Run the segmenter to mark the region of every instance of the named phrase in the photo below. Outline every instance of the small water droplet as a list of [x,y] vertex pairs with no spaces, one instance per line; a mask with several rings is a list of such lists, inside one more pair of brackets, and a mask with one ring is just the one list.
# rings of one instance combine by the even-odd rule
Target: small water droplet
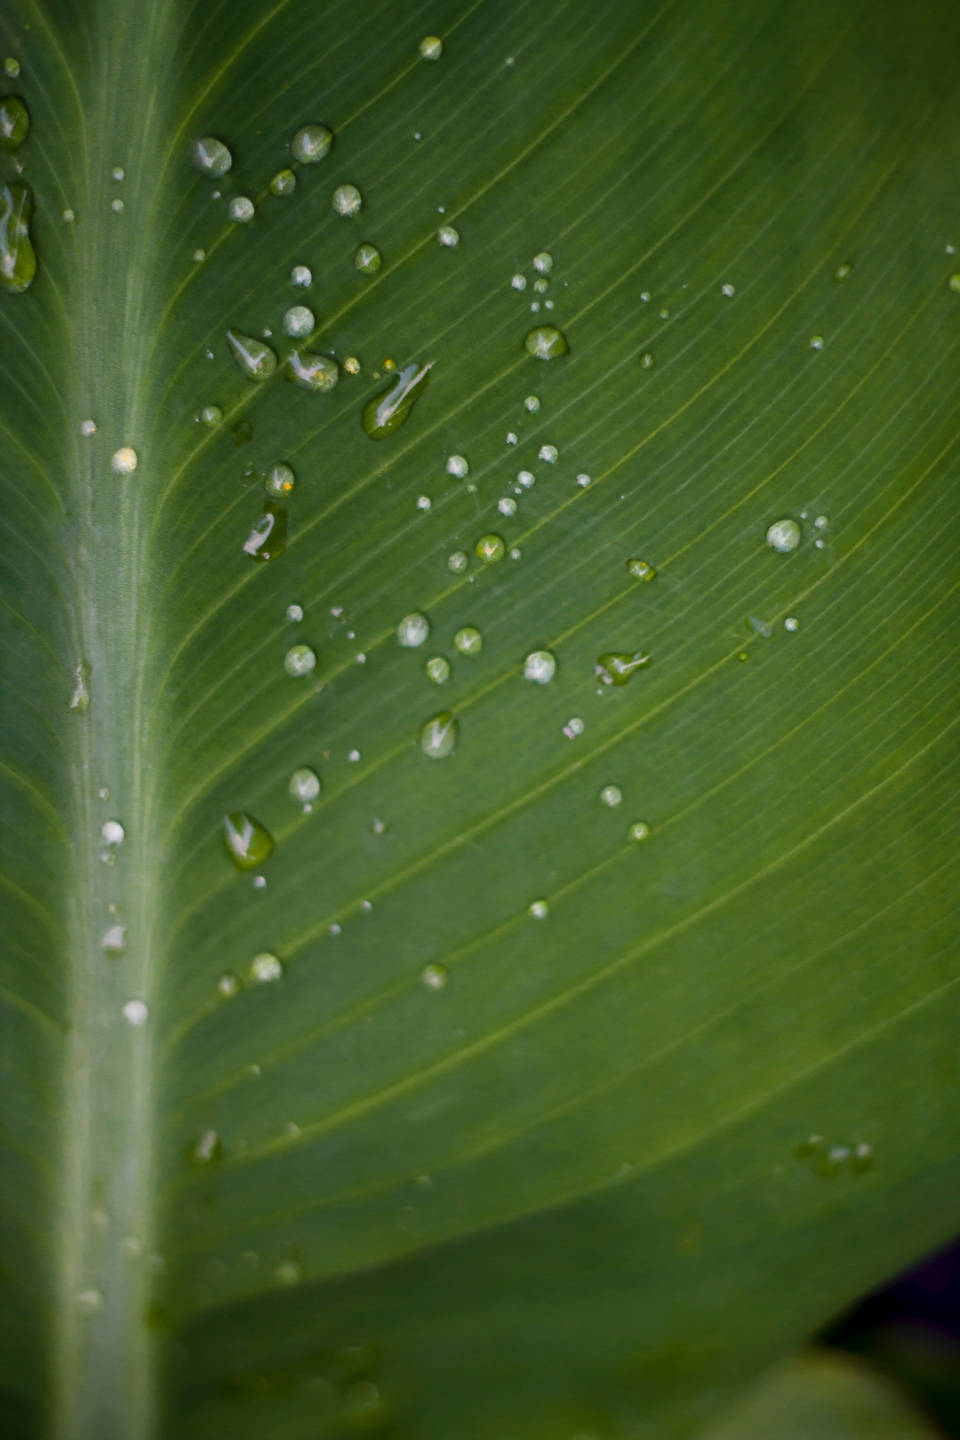
[[517,507],[516,501],[511,497],[501,497],[497,503],[498,511],[506,517],[511,517],[516,513]]
[[655,363],[655,359],[652,352],[646,351],[640,357],[640,367],[647,370],[654,368]]
[[484,643],[481,632],[475,626],[464,626],[457,630],[454,637],[454,643],[458,651],[465,656],[477,656],[482,652]]
[[256,955],[251,963],[249,973],[252,981],[258,983],[270,983],[280,980],[283,975],[283,966],[277,956],[269,952],[263,952]]
[[855,1145],[850,1156],[851,1169],[855,1173],[862,1173],[872,1167],[875,1159],[873,1149],[869,1144],[862,1142]]
[[418,497],[416,504],[419,511],[425,512],[431,510],[432,502],[428,496],[422,495]]
[[30,125],[30,117],[26,105],[19,97],[9,95],[0,99],[0,147],[11,153],[19,148],[29,131]]
[[428,386],[432,362],[422,366],[415,362],[403,367],[396,375],[389,388],[367,402],[362,415],[362,423],[365,433],[372,439],[381,439],[393,433],[404,424],[415,402]]
[[224,846],[231,860],[241,870],[256,870],[273,852],[274,840],[269,831],[254,817],[244,812],[232,812],[224,816],[222,837]]
[[37,260],[30,233],[30,223],[33,211],[33,191],[24,181],[13,181],[4,185],[0,191],[0,284],[10,294],[24,293],[36,278]]
[[361,191],[354,184],[342,184],[335,189],[332,196],[332,205],[335,212],[343,217],[351,217],[357,214],[363,205]]
[[111,466],[114,472],[120,474],[128,474],[134,472],[138,465],[138,456],[136,450],[129,446],[124,446],[115,451],[111,459]]
[[649,826],[644,821],[635,821],[630,826],[628,830],[628,838],[634,841],[642,841],[648,838],[650,831]]
[[426,964],[421,972],[421,981],[428,989],[437,990],[445,988],[448,982],[449,977],[447,969],[441,964]]
[[106,845],[117,847],[123,843],[125,836],[124,826],[117,820],[111,819],[104,822],[101,828],[101,838]]
[[656,575],[656,569],[648,562],[638,558],[629,558],[626,563],[628,571],[635,579],[645,582],[652,580]]
[[292,623],[297,623],[303,620],[304,612],[302,606],[296,603],[291,603],[285,610],[286,619]]
[[223,417],[223,410],[217,405],[211,405],[203,406],[199,414],[199,420],[208,427],[213,428],[222,423]]
[[257,563],[268,562],[283,554],[286,546],[287,522],[287,510],[270,502],[266,502],[262,516],[252,527],[250,532],[243,544],[243,550]]
[[834,281],[841,283],[847,280],[852,272],[853,263],[848,260],[841,263],[834,272]]
[[82,436],[89,437],[96,433],[97,425],[93,419],[84,419],[80,425],[80,432]]
[[619,787],[613,784],[608,784],[601,789],[599,796],[601,803],[612,808],[620,805],[622,801],[622,792]]
[[562,728],[565,736],[569,739],[573,740],[583,734],[585,727],[582,718],[576,716],[570,718]]
[[484,534],[476,543],[475,552],[484,563],[496,563],[502,560],[506,549],[504,541],[498,534]]
[[192,253],[192,259],[194,263],[199,264],[203,262],[206,258],[206,251],[201,247],[197,247]]
[[196,165],[203,173],[213,178],[219,178],[232,168],[233,158],[228,147],[218,138],[207,135],[196,140],[193,147],[193,158]]
[[428,35],[421,40],[419,47],[419,54],[424,60],[434,61],[438,60],[441,56],[443,52],[443,43],[441,39],[434,35]]
[[189,1158],[193,1164],[203,1166],[219,1162],[223,1157],[223,1150],[222,1143],[216,1130],[211,1128],[204,1130],[194,1143],[189,1152]]
[[354,376],[359,375],[361,368],[360,360],[354,356],[347,356],[343,363],[343,368],[349,375]]
[[65,223],[71,224],[75,221],[76,217],[75,211],[70,207],[66,207],[62,212],[62,218]]
[[300,643],[289,648],[284,658],[284,668],[287,674],[295,678],[302,678],[312,673],[317,663],[317,655],[310,646]]
[[543,899],[539,899],[532,902],[529,907],[529,913],[534,919],[539,920],[545,919],[549,913],[549,907],[547,901]]
[[822,335],[817,334],[812,336],[809,343],[811,349],[818,351],[822,350],[824,347],[824,339]]
[[316,324],[315,314],[307,306],[297,305],[286,309],[282,322],[285,332],[292,337],[302,338],[312,333]]
[[613,686],[623,686],[640,669],[650,665],[649,653],[639,650],[634,652],[608,652],[600,656],[595,665],[595,673],[604,685]]
[[300,264],[293,267],[291,271],[291,283],[301,288],[308,288],[312,283],[312,271],[305,265]]
[[461,574],[465,572],[469,563],[467,554],[463,551],[455,551],[448,557],[447,566],[452,573]]
[[517,473],[516,478],[518,485],[524,489],[529,489],[533,487],[535,483],[535,477],[532,472],[526,470],[522,470]]
[[441,246],[452,248],[458,246],[460,242],[460,233],[453,225],[445,224],[439,227],[437,231],[437,238]]
[[557,447],[551,444],[543,444],[538,451],[538,458],[549,464],[555,464],[558,458],[558,452]]
[[781,553],[788,553],[796,549],[800,543],[802,533],[799,523],[791,518],[783,518],[772,523],[768,528],[766,534],[766,543],[775,550]]
[[238,331],[231,329],[226,332],[226,338],[232,355],[237,365],[248,378],[255,382],[263,382],[275,372],[278,362],[276,353],[267,345],[255,338],[247,336]]
[[531,651],[525,658],[523,674],[525,679],[534,683],[546,684],[553,680],[557,667],[557,662],[553,653],[545,649]]
[[733,298],[736,292],[735,287],[732,283],[727,282],[721,285],[721,294],[728,298]]
[[324,159],[331,149],[333,141],[333,133],[327,126],[317,123],[311,123],[300,128],[293,136],[290,143],[291,153],[296,161],[302,164],[314,164]]
[[558,328],[552,325],[540,325],[530,330],[524,338],[524,347],[529,354],[542,360],[550,360],[569,353],[569,346],[565,336]]
[[294,472],[290,466],[283,462],[273,465],[267,473],[265,479],[265,489],[267,494],[278,498],[282,498],[290,494],[295,487],[296,479]]
[[431,758],[446,758],[454,753],[458,739],[459,723],[450,711],[444,711],[430,718],[423,726],[421,732],[421,747],[424,754]]
[[135,1027],[142,1027],[149,1017],[149,1006],[141,999],[131,999],[123,1005],[122,1012],[125,1019]]
[[4,72],[9,78],[18,78],[21,72],[21,67],[19,62],[16,58],[7,56],[4,60],[3,64]]
[[430,633],[430,624],[426,616],[420,612],[413,612],[403,618],[399,623],[397,629],[397,638],[400,645],[406,648],[416,648],[425,643]]
[[240,991],[240,981],[237,975],[231,972],[227,972],[220,976],[217,983],[218,992],[226,998],[232,998]]
[[526,278],[521,274],[514,274],[510,282],[511,287],[518,291],[522,291],[525,290],[527,283]]
[[551,272],[553,267],[553,256],[548,252],[544,251],[537,254],[533,259],[533,267],[541,274],[547,274]]
[[114,198],[111,202],[111,208],[116,213],[121,213],[125,207],[124,201],[120,198]]
[[784,623],[784,629],[790,632],[796,632],[799,627],[799,623],[798,618],[791,616],[785,618]]
[[108,954],[117,955],[122,954],[126,947],[126,925],[116,923],[108,927],[104,932],[101,938],[101,948]]
[[425,669],[426,676],[433,684],[445,684],[450,677],[451,669],[449,662],[443,656],[436,656],[426,660]]
[[322,787],[320,777],[311,769],[307,767],[301,767],[294,771],[290,777],[288,785],[288,792],[293,799],[305,805],[310,805],[320,795]]
[[455,454],[448,457],[446,464],[446,469],[447,473],[457,478],[464,478],[469,472],[469,464],[467,460],[463,455]]
[[89,665],[82,660],[75,663],[74,670],[74,688],[69,703],[69,708],[78,713],[84,713],[89,709],[90,699],[88,684],[90,676]]
[[526,396],[523,403],[526,410],[530,413],[537,413],[540,409],[541,403],[538,396],[532,394]]
[[293,194],[297,184],[297,179],[293,170],[288,167],[283,167],[274,174],[269,183],[269,190],[274,196],[283,197]]
[[254,202],[248,196],[236,196],[231,199],[228,206],[228,214],[231,221],[240,224],[249,223],[253,219],[255,212]]
[[536,294],[545,294],[549,288],[549,280],[545,277],[541,276],[533,281],[533,289]]

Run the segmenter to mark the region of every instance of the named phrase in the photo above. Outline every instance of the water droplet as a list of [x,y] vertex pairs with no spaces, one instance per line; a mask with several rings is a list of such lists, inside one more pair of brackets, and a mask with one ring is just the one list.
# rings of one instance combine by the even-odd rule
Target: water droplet
[[543,899],[539,899],[532,902],[529,907],[529,913],[534,919],[539,920],[545,919],[549,913],[549,907],[547,901]]
[[458,651],[465,656],[477,656],[482,652],[484,643],[481,632],[475,626],[464,626],[457,630],[454,637],[454,642]]
[[424,60],[434,61],[438,60],[441,56],[443,52],[443,43],[441,39],[434,35],[428,35],[421,40],[419,47],[419,54]]
[[352,217],[358,213],[362,205],[362,196],[360,191],[354,184],[344,184],[339,186],[333,191],[332,204],[336,213],[345,217]]
[[647,351],[642,354],[640,358],[640,367],[647,370],[654,368],[655,363],[655,359],[652,352]]
[[802,533],[799,523],[791,518],[783,518],[771,524],[766,533],[766,542],[772,548],[781,553],[788,553],[796,549],[800,542]]
[[533,394],[526,396],[523,403],[526,410],[530,413],[537,413],[540,409],[541,403],[539,397]]
[[282,168],[275,173],[269,183],[269,190],[273,195],[281,197],[294,193],[297,183],[296,175],[291,168]]
[[721,291],[722,295],[728,298],[733,298],[735,294],[735,287],[732,283],[726,282],[721,287]]
[[284,668],[287,674],[295,678],[302,678],[312,673],[316,666],[317,660],[316,654],[310,646],[300,643],[289,648],[284,658]]
[[292,351],[287,358],[287,374],[289,379],[300,386],[315,393],[327,393],[337,385],[339,378],[339,366],[337,361],[329,357],[306,351]]
[[834,272],[834,280],[841,283],[848,279],[853,269],[853,263],[848,260],[841,263]]
[[279,498],[289,495],[295,487],[296,477],[291,467],[284,463],[278,463],[271,467],[265,478],[265,490],[269,495]]
[[128,474],[137,470],[138,462],[137,452],[131,446],[124,446],[115,451],[111,459],[111,465],[114,472],[120,474]]
[[770,626],[760,618],[753,616],[749,616],[745,622],[746,627],[753,635],[758,635],[764,638],[771,638],[772,632]]
[[203,1131],[190,1149],[189,1156],[192,1163],[196,1165],[206,1165],[215,1163],[223,1159],[223,1150],[222,1143],[215,1128]]
[[304,614],[303,607],[296,603],[291,603],[286,610],[286,619],[292,623],[296,623],[302,621]]
[[540,325],[530,330],[524,338],[524,347],[529,354],[542,360],[549,360],[569,353],[569,345],[563,333],[554,325]]
[[601,803],[612,808],[620,805],[622,801],[622,792],[619,787],[613,784],[608,784],[601,789],[599,796]]
[[533,290],[538,294],[545,294],[549,288],[549,280],[545,277],[541,276],[534,280],[533,285]]
[[228,206],[228,214],[231,221],[240,224],[248,223],[253,219],[255,212],[254,202],[248,196],[236,196],[231,199]]
[[122,1011],[123,1015],[130,1024],[136,1027],[140,1027],[144,1025],[149,1017],[149,1006],[141,999],[132,999],[123,1004]]
[[85,713],[89,707],[90,699],[88,685],[90,673],[88,664],[83,660],[76,662],[74,669],[74,688],[69,703],[69,708],[78,713]]
[[232,998],[240,991],[240,981],[236,974],[228,972],[219,977],[217,984],[218,992],[226,998]]
[[76,218],[75,212],[71,207],[67,207],[62,212],[62,218],[65,223],[73,223]]
[[458,478],[464,478],[469,472],[469,464],[466,458],[458,453],[447,458],[446,465],[446,469],[447,473]]
[[201,247],[194,250],[192,254],[193,263],[200,264],[206,259],[206,251]]
[[268,562],[283,554],[286,547],[287,523],[287,510],[267,501],[262,516],[253,526],[243,545],[243,550],[256,562]]
[[425,643],[430,633],[430,624],[426,616],[419,612],[414,612],[404,617],[399,623],[397,629],[397,638],[400,645],[406,648],[416,648]]
[[443,684],[450,678],[451,668],[449,663],[442,655],[429,658],[425,665],[425,672],[429,680],[436,684]]
[[111,202],[111,208],[116,213],[121,213],[125,207],[123,199],[115,198]]
[[233,160],[231,152],[225,144],[214,136],[203,136],[194,142],[193,153],[194,164],[204,173],[213,178],[219,178],[232,168]]
[[199,418],[202,423],[208,427],[213,428],[222,423],[223,417],[223,411],[218,405],[208,405],[203,407],[199,414]]
[[9,78],[18,78],[21,72],[21,67],[19,61],[13,57],[5,57],[3,64],[4,72]]
[[571,740],[577,738],[583,734],[585,727],[582,718],[574,716],[570,718],[562,728],[565,736]]
[[445,988],[448,982],[449,977],[447,969],[441,964],[427,964],[421,972],[421,981],[428,989],[437,990]]
[[106,954],[117,955],[122,954],[126,946],[126,925],[119,923],[115,923],[106,929],[101,938],[101,947]]
[[25,292],[33,282],[37,269],[37,259],[30,235],[29,227],[33,209],[33,192],[25,182],[14,181],[4,185],[0,191],[0,283],[11,295]]
[[628,838],[638,842],[647,839],[650,833],[649,825],[642,821],[634,821],[628,829]]
[[555,656],[548,650],[543,649],[530,652],[526,657],[524,663],[524,678],[532,682],[540,684],[547,684],[553,679],[557,668],[557,662]]
[[374,274],[380,270],[382,263],[382,257],[380,252],[372,243],[364,242],[357,249],[354,256],[354,264],[357,269],[366,274]]
[[452,248],[458,246],[460,242],[460,233],[453,225],[445,224],[439,227],[437,231],[437,238],[440,244],[445,247]]
[[635,579],[646,582],[655,578],[657,572],[653,566],[646,561],[638,558],[629,558],[626,563],[628,571]]
[[288,783],[288,792],[293,799],[305,805],[311,804],[321,793],[322,785],[319,776],[311,769],[307,767],[301,767],[293,772]]
[[453,754],[458,740],[459,723],[450,711],[443,711],[429,719],[423,726],[421,732],[421,747],[424,754],[431,758],[445,758]]
[[312,283],[312,273],[308,266],[302,264],[294,266],[291,272],[291,283],[298,287],[305,288],[309,287]]
[[465,572],[469,563],[467,554],[463,551],[455,551],[448,557],[447,566],[452,573],[461,574]]
[[283,973],[283,966],[277,956],[269,952],[263,952],[256,955],[251,963],[249,972],[251,980],[257,983],[269,983],[281,980]]
[[533,267],[541,274],[547,274],[551,272],[553,267],[553,256],[548,252],[544,251],[537,254],[533,259]]
[[14,152],[25,139],[30,127],[29,113],[23,101],[15,96],[9,95],[0,99],[0,146],[8,152]]
[[557,447],[551,444],[543,444],[538,451],[538,457],[546,463],[555,464],[558,458],[558,452]]
[[393,433],[404,424],[415,402],[428,386],[432,362],[422,366],[415,362],[403,367],[396,375],[389,388],[367,402],[362,415],[362,423],[365,433],[372,439],[381,439]]
[[498,534],[485,534],[476,542],[475,553],[485,563],[496,563],[503,559],[506,547],[504,541]]
[[810,343],[810,348],[820,352],[824,347],[824,340],[822,336],[818,334],[811,336]]
[[322,160],[330,151],[333,141],[333,135],[330,129],[323,124],[313,123],[300,128],[294,135],[290,143],[291,152],[295,160],[302,164],[314,164]]
[[525,277],[521,274],[514,274],[510,282],[512,288],[518,291],[522,291],[526,288],[527,282]]
[[861,1173],[873,1167],[874,1162],[874,1153],[872,1148],[869,1144],[861,1142],[854,1146],[850,1158],[851,1169],[856,1173]]
[[286,310],[282,321],[285,332],[292,337],[302,338],[312,333],[316,324],[314,312],[304,305],[295,305]]
[[522,470],[517,473],[516,478],[519,486],[525,489],[532,488],[535,483],[535,478],[532,472],[526,470]]
[[93,419],[84,419],[80,425],[80,432],[82,436],[89,437],[96,433],[97,425]]
[[649,665],[651,657],[646,652],[640,650],[633,652],[608,652],[599,657],[594,668],[596,674],[604,685],[620,686],[625,685],[636,671]]
[[84,1314],[93,1314],[102,1310],[104,1305],[104,1298],[102,1292],[94,1288],[89,1288],[77,1292],[75,1298],[76,1307]]
[[497,505],[498,511],[505,516],[511,517],[516,513],[517,507],[516,501],[511,497],[503,497],[498,500]]
[[252,816],[243,812],[231,812],[223,817],[223,841],[226,851],[237,868],[244,870],[257,869],[271,854],[274,848],[274,840],[268,829]]
[[796,632],[799,627],[799,622],[797,618],[792,616],[784,618],[784,629],[790,632]]
[[255,382],[262,382],[274,373],[278,362],[276,353],[268,346],[261,341],[232,329],[226,332],[226,338],[232,355],[237,365],[248,378]]

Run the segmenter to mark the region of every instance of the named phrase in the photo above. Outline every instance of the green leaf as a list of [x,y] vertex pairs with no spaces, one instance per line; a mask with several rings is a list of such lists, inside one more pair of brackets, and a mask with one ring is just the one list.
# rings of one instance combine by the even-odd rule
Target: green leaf
[[[0,317],[3,886],[4,895],[0,1395],[7,1437],[216,1437],[683,1436],[851,1298],[948,1236],[957,1188],[956,669],[954,664],[959,347],[957,6],[839,7],[827,0],[532,6],[492,0],[412,6],[295,0],[9,0],[0,21],[7,90],[29,113],[27,136],[0,156],[6,211]],[[282,317],[297,304],[316,315],[293,371]],[[379,270],[356,265],[362,244],[380,252]]]

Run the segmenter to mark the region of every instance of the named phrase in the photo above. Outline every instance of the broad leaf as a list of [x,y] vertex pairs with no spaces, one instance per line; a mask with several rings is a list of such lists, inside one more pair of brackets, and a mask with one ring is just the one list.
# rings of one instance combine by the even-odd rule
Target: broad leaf
[[[3,511],[4,1038],[2,1413],[9,1437],[200,1437],[686,1435],[771,1359],[957,1224],[957,1082],[955,557],[960,309],[956,5],[841,7],[827,0],[539,5],[473,0],[428,6],[287,0],[8,0],[0,24],[6,90],[29,110],[30,134],[7,154],[0,355]],[[227,145],[233,166],[216,179],[194,163],[202,136]],[[422,614],[426,643],[398,644],[400,622]],[[292,306],[308,306],[308,337],[284,333]],[[12,145],[23,116],[7,103],[3,131]]]

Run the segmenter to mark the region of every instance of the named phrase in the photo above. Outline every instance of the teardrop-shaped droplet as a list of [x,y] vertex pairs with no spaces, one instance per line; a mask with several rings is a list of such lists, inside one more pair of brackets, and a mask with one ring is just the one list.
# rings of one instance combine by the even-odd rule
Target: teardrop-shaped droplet
[[15,151],[25,139],[30,127],[29,113],[23,101],[15,96],[5,96],[0,101],[0,146],[10,152]]
[[233,163],[233,157],[227,146],[217,138],[209,135],[201,137],[194,142],[193,153],[194,164],[205,174],[216,179],[229,171]]
[[431,758],[445,758],[454,753],[458,739],[459,723],[450,711],[443,711],[433,717],[424,724],[421,731],[421,747],[425,755]]
[[315,393],[324,393],[333,389],[339,381],[339,366],[336,359],[306,351],[293,351],[287,358],[287,376],[295,383]]
[[267,345],[257,339],[232,329],[227,332],[226,337],[236,364],[247,377],[256,382],[261,382],[271,376],[277,368],[278,360],[276,353]]
[[286,547],[287,527],[287,509],[266,502],[262,518],[255,523],[243,545],[243,549],[254,561],[265,562],[276,558],[283,553]]
[[542,360],[549,360],[569,353],[569,346],[565,336],[558,328],[552,325],[535,326],[524,338],[524,347],[528,353]]
[[362,414],[362,422],[365,433],[372,439],[380,439],[394,432],[404,424],[415,401],[428,386],[432,362],[422,366],[415,362],[400,369],[389,389],[367,402]]
[[255,818],[243,812],[231,812],[223,818],[223,844],[230,858],[240,870],[256,869],[269,857],[274,848],[274,839],[268,830]]
[[33,209],[33,193],[25,182],[15,181],[4,185],[0,194],[0,283],[10,294],[23,293],[33,282],[37,269],[36,254],[28,231]]
[[640,650],[633,652],[608,652],[599,657],[595,666],[595,673],[604,685],[623,686],[636,671],[649,665],[650,657],[648,653]]

